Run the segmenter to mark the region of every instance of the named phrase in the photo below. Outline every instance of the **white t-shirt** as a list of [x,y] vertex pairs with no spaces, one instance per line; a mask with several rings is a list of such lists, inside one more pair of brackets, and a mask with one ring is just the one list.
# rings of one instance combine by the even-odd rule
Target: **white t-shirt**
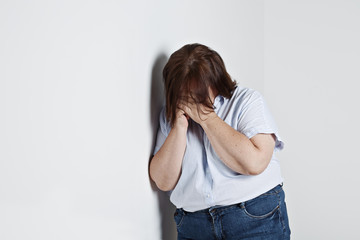
[[[228,99],[218,94],[214,101],[215,113],[230,126],[247,136],[249,139],[259,133],[273,133],[276,138],[276,143],[271,161],[265,171],[258,175],[251,176],[239,174],[228,167],[221,161],[212,147],[206,135],[200,125],[192,121],[188,128],[187,135],[187,143],[182,164],[182,172],[178,182],[174,189],[169,192],[171,202],[178,208],[182,208],[186,211],[192,212],[214,206],[222,206],[229,205],[249,200],[263,194],[284,181],[281,175],[279,162],[275,155],[275,152],[282,149],[284,145],[279,136],[276,125],[262,96],[258,91],[248,88],[237,86],[234,91],[232,97]],[[171,128],[165,117],[165,108],[163,108],[160,114],[159,120],[160,124],[155,147],[154,154],[160,149],[169,133]]]

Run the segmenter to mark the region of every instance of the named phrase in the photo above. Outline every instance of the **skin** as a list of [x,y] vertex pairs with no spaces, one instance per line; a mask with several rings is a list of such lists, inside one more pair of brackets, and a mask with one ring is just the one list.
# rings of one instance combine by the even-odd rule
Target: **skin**
[[[150,163],[150,176],[159,188],[164,191],[168,191],[174,189],[181,174],[181,167],[186,145],[186,134],[188,126],[188,119],[190,118],[200,125],[203,129],[209,140],[211,145],[220,159],[230,168],[236,172],[246,175],[257,175],[263,172],[268,165],[271,159],[275,145],[275,137],[271,134],[258,134],[249,139],[244,135],[230,126],[217,116],[213,109],[209,109],[202,105],[199,106],[202,111],[198,111],[198,105],[190,100],[178,103],[177,116],[174,125],[160,150],[155,154]],[[217,92],[209,88],[209,95],[213,103]]]

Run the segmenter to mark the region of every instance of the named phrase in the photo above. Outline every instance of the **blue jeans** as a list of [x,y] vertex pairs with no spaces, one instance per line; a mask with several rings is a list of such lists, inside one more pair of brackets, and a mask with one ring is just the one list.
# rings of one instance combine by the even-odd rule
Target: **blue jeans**
[[290,239],[290,231],[284,193],[281,185],[279,185],[269,191],[253,199],[233,205],[217,207],[213,207],[195,212],[189,212],[177,208],[174,214],[174,219],[176,223],[178,235],[178,240],[186,239],[199,240],[221,240],[219,239],[230,240],[249,239],[256,240],[262,239],[271,240]]

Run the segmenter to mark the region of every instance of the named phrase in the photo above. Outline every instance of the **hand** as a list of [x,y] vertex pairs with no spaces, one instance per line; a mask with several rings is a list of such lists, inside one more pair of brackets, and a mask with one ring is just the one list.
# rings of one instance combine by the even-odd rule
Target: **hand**
[[174,126],[178,127],[185,128],[187,129],[188,125],[188,121],[189,117],[182,109],[178,108],[177,109],[176,113],[176,117],[175,121]]
[[196,103],[191,99],[187,100],[189,101],[181,101],[178,105],[179,109],[180,109],[189,117],[200,125],[211,117],[213,117],[215,113],[213,109],[206,106],[202,104],[198,104]]

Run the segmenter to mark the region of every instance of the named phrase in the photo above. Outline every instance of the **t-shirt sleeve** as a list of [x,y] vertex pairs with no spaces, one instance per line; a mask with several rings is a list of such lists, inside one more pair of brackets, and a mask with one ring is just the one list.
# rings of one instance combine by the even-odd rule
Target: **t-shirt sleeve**
[[259,92],[255,90],[242,100],[246,103],[241,107],[239,114],[238,119],[238,130],[249,138],[249,139],[259,133],[274,134],[276,138],[275,149],[277,151],[283,149],[284,144],[279,135],[277,127],[273,118],[265,101],[263,97]]
[[159,127],[157,133],[156,141],[154,150],[153,154],[155,155],[159,150],[164,143],[170,131],[170,125],[166,120],[165,111],[165,107],[163,107],[160,113],[159,118]]

